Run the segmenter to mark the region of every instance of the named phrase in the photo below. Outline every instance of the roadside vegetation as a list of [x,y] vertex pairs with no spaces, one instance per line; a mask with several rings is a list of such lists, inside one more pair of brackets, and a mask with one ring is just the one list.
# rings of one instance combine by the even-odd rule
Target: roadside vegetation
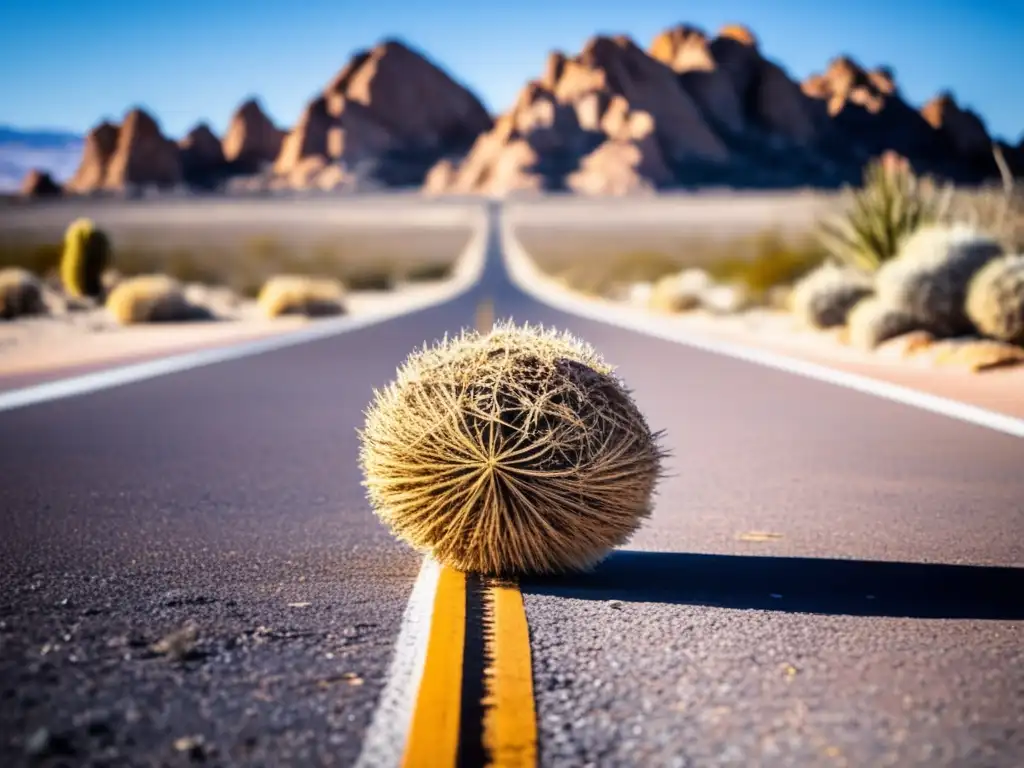
[[401,228],[393,230],[349,230],[330,241],[289,243],[273,235],[258,233],[197,243],[171,233],[154,233],[116,239],[95,222],[80,218],[70,222],[61,241],[45,240],[26,232],[0,232],[0,271],[4,319],[104,307],[119,324],[210,319],[218,313],[202,306],[203,296],[216,296],[236,306],[241,300],[256,300],[267,317],[302,314],[313,318],[342,312],[347,291],[392,291],[404,284],[447,280],[470,236],[469,229]]
[[907,339],[906,350],[964,348],[972,370],[1024,362],[1024,198],[996,150],[1004,181],[1001,186],[966,190],[917,175],[904,159],[889,153],[866,166],[861,187],[846,190],[841,207],[820,220],[815,230],[797,235],[768,231],[754,236],[701,242],[666,234],[660,246],[634,250],[605,233],[581,233],[545,244],[538,232],[523,228],[520,240],[541,267],[572,290],[603,298],[627,302],[661,313],[675,314],[692,311],[734,314],[759,307],[785,311],[804,328],[833,332],[840,340],[869,351],[899,336]]

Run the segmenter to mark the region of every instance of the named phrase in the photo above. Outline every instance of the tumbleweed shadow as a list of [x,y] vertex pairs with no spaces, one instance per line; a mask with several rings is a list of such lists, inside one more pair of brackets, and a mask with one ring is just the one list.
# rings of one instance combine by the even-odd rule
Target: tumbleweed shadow
[[1024,568],[789,557],[696,554],[618,550],[589,572],[565,576],[526,579],[521,582],[522,592],[580,599],[699,605],[741,609],[820,614],[922,618],[1024,620]]

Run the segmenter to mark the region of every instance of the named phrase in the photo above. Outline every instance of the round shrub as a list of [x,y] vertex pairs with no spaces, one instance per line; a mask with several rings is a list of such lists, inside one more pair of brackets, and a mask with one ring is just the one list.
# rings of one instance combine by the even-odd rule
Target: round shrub
[[37,277],[27,270],[19,268],[8,268],[0,270],[0,318],[8,320],[24,316],[41,314],[46,311],[41,284]]
[[197,319],[202,312],[186,300],[182,286],[178,281],[168,276],[156,274],[138,276],[125,279],[117,284],[106,299],[106,308],[117,322],[124,325],[142,323],[177,322]]
[[991,261],[976,274],[969,285],[966,306],[967,315],[981,333],[994,339],[1024,345],[1024,254],[1005,256]]
[[853,307],[872,292],[871,278],[859,270],[825,263],[801,279],[794,287],[789,297],[790,308],[804,324],[814,328],[825,329],[845,325],[848,314]]
[[875,281],[877,293],[886,303],[916,318],[924,329],[940,337],[950,337],[972,332],[973,326],[965,310],[967,288],[972,278],[986,264],[1004,252],[998,241],[985,233],[963,225],[944,226],[936,225],[922,228],[909,237],[904,243],[897,258],[885,264],[877,273]]
[[319,317],[343,314],[345,310],[344,302],[345,294],[344,286],[339,281],[328,278],[319,278],[296,275],[280,275],[269,278],[261,289],[257,301],[264,313],[271,318],[288,315],[303,315],[307,317]]
[[857,303],[849,313],[847,321],[850,343],[857,347],[870,350],[888,340],[920,329],[920,325],[915,318],[899,309],[891,306],[874,296],[870,296]]
[[649,515],[663,455],[653,434],[629,393],[594,350],[569,335],[501,323],[485,336],[471,331],[415,353],[400,367],[396,380],[377,394],[367,413],[360,456],[369,498],[378,516],[403,540],[456,569],[495,575],[554,573],[588,568],[629,537]]

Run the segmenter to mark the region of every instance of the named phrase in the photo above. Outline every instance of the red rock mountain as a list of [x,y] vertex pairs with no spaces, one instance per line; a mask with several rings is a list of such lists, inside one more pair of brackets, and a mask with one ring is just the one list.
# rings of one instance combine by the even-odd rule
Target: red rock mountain
[[[478,99],[425,57],[400,42],[389,39],[370,50],[357,53],[316,97],[311,100],[284,142],[274,164],[274,173],[289,186],[332,185],[362,165],[387,160],[386,166],[376,169],[390,181],[419,183],[428,167],[446,153],[464,151],[479,134],[491,126],[490,116]],[[322,172],[330,166],[335,167],[326,174]]]
[[56,182],[49,173],[40,169],[32,169],[26,174],[21,183],[19,193],[22,197],[37,198],[55,197],[61,195],[63,189]]
[[201,185],[209,179],[225,170],[226,161],[221,142],[206,123],[198,123],[178,144],[184,178],[189,182]]
[[224,158],[237,172],[250,173],[258,172],[275,159],[279,153],[285,132],[277,128],[267,116],[256,99],[249,99],[242,103],[233,114],[221,145]]
[[99,190],[118,191],[138,186],[172,187],[182,181],[181,164],[176,143],[164,137],[156,120],[141,108],[132,108],[125,116],[120,126],[104,121],[91,130],[86,138],[82,161],[66,188],[70,192],[87,192]]
[[[693,26],[677,25],[655,36],[646,52],[626,36],[594,36],[576,56],[554,51],[538,77],[528,82],[509,109],[493,121],[478,98],[421,53],[394,39],[360,52],[311,100],[288,131],[277,128],[254,98],[238,107],[221,141],[206,125],[198,125],[176,144],[163,136],[156,121],[140,109],[130,110],[120,125],[103,121],[87,134],[81,164],[65,189],[73,193],[176,184],[217,189],[230,179],[230,188],[359,188],[363,186],[422,186],[427,193],[501,193],[560,189],[589,194],[647,193],[664,188],[718,185],[737,187],[833,186],[858,181],[865,161],[890,151],[905,157],[917,170],[971,184],[997,175],[992,140],[982,119],[944,92],[919,109],[906,102],[891,68],[867,68],[846,55],[834,58],[823,71],[799,83],[762,51],[756,34],[733,23],[712,36]],[[1024,143],[998,143],[1013,173],[1024,175]],[[30,187],[48,189],[43,177],[33,177]]]

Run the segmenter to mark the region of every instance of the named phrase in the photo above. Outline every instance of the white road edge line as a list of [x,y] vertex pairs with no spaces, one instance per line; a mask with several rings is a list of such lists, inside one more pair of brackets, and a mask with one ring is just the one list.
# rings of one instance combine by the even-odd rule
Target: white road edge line
[[428,556],[423,561],[405,611],[386,680],[370,725],[365,734],[361,752],[353,768],[399,768],[402,762],[426,660],[434,604],[440,572],[440,563]]
[[605,304],[597,304],[575,297],[554,282],[536,266],[514,234],[514,224],[503,210],[501,229],[502,251],[510,277],[519,289],[545,304],[564,311],[615,326],[733,358],[832,384],[962,421],[1024,439],[1024,420],[961,402],[933,395],[909,388],[770,352],[702,337],[677,328],[666,328],[653,317],[641,317],[628,310]]
[[267,338],[210,349],[183,353],[145,362],[119,366],[81,375],[56,380],[0,393],[0,412],[97,391],[213,364],[261,354],[338,335],[449,301],[464,293],[476,284],[483,270],[490,226],[490,217],[484,209],[465,250],[459,255],[456,272],[449,287],[437,295],[422,298],[398,308],[328,320],[319,320],[311,327]]

